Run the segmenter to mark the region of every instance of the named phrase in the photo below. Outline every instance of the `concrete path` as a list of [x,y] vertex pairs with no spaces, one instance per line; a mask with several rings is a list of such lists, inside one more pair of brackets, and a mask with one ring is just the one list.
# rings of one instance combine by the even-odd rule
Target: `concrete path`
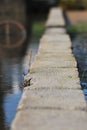
[[17,129],[24,130],[80,130],[87,129],[87,117],[86,106],[86,102],[84,98],[83,92],[81,89],[80,83],[78,75],[77,63],[72,53],[71,46],[71,42],[70,38],[68,34],[66,34],[65,23],[62,10],[59,8],[54,8],[50,11],[46,25],[46,30],[40,41],[40,43],[39,50],[34,63],[32,64],[30,72],[31,73],[26,76],[27,81],[31,76],[32,78],[31,86],[27,86],[24,90],[23,95],[18,107],[16,116],[13,122],[12,126],[12,130],[19,130]]

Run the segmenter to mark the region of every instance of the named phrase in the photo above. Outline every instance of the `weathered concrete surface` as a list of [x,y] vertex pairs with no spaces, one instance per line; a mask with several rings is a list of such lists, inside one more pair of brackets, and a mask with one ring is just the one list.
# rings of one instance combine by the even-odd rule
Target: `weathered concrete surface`
[[[71,53],[72,55],[72,51],[71,48],[65,45],[63,47],[63,44],[57,45],[57,47],[54,43],[54,46],[50,46],[49,48],[49,45],[44,46],[46,45],[45,44],[39,47],[39,50],[38,55],[40,53],[41,54],[50,53],[54,53],[54,49],[55,51],[55,53],[65,53],[65,56],[68,52],[68,54]],[[48,48],[50,49],[47,49]]]
[[[63,110],[49,109],[24,109],[26,110],[19,111],[14,121],[14,123],[12,127],[12,130],[19,130],[17,129],[26,130],[50,130],[48,129],[53,130],[83,130],[83,127],[86,130],[87,128],[87,113],[84,111],[67,111]],[[26,117],[30,117],[28,118],[26,120]]]
[[[54,52],[54,50],[58,52],[61,50],[64,51],[68,51],[69,50],[70,52],[70,49],[72,53],[71,46],[72,48],[71,42],[49,42],[51,43],[44,41],[46,42],[41,42],[39,48],[41,49],[45,49],[49,51],[50,50]],[[50,44],[50,45],[49,46],[49,44]]]
[[79,78],[78,74],[77,63],[72,53],[71,46],[72,48],[70,37],[64,32],[60,34],[54,31],[54,26],[62,26],[62,29],[63,28],[65,24],[63,16],[62,11],[61,9],[53,8],[50,12],[47,23],[47,27],[48,27],[52,26],[51,31],[53,30],[56,34],[52,34],[49,32],[44,34],[40,41],[40,44],[39,51],[34,62],[31,67],[30,72],[30,73],[26,75],[25,79],[28,81],[32,77],[31,86],[27,86],[24,90],[22,98],[19,104],[17,113],[12,125],[11,130],[19,130],[17,129],[24,130],[74,130],[82,130],[87,128],[87,115],[86,108],[87,108],[83,93],[81,89]]
[[45,32],[45,34],[56,35],[54,34],[58,35],[56,34],[62,34],[66,33],[66,32],[65,28],[58,28],[54,27],[56,28],[47,28]]
[[[56,54],[55,56],[54,54],[55,57],[52,56],[54,55],[49,55],[51,56],[49,57],[44,57],[38,58],[35,62],[34,68],[36,65],[36,68],[39,64],[39,67],[46,67],[51,68],[49,67],[54,68],[59,68],[57,67],[64,68],[71,68],[69,67],[73,68],[71,67],[77,67],[77,64],[74,58],[68,55],[64,55],[60,56],[62,55],[60,55],[56,57]],[[64,56],[65,57],[61,57],[63,56]]]
[[51,35],[47,34],[49,35],[45,34],[47,35],[43,35],[40,41],[41,42],[70,42],[71,41],[69,35],[65,34],[66,35]]
[[65,53],[72,54],[71,46],[72,48],[71,42],[49,42],[51,43],[47,42],[41,42],[39,47],[38,56],[40,52],[40,55],[42,53],[44,55],[43,53],[54,53],[54,49],[55,51],[55,53]]
[[[34,108],[41,109],[57,109],[61,110],[59,109],[68,110],[85,110],[86,108],[86,106],[83,93],[81,90],[73,90],[61,89],[57,90],[59,89],[39,89],[35,90],[29,90],[25,91],[24,95],[22,96],[24,97],[22,101],[20,103],[18,110],[29,108],[36,109]],[[25,106],[24,104],[25,102]]]
[[47,22],[46,23],[46,27],[64,27],[65,25],[65,21],[63,17],[63,12],[61,8],[57,9],[59,8],[54,8],[50,10]]
[[[32,85],[31,84],[30,88],[56,88],[61,89],[65,88],[68,89],[66,88],[71,89],[81,89],[80,82],[79,84],[79,79],[77,71],[77,69],[65,68],[48,68],[46,67],[42,68],[42,67],[40,68],[36,67],[38,68],[31,69]],[[27,74],[26,79],[28,79],[28,75]]]

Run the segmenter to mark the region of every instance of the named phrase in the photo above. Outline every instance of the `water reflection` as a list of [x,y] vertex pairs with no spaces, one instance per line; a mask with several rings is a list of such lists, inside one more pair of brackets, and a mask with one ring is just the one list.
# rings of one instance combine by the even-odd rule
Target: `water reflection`
[[77,60],[79,70],[80,80],[81,85],[85,96],[86,102],[87,100],[87,33],[82,33],[84,34],[80,34],[73,39],[73,44],[72,45],[73,49],[73,53],[74,53]]
[[3,101],[3,107],[5,115],[4,114],[5,118],[5,122],[6,122],[8,126],[10,126],[14,117],[14,116],[16,113],[17,106],[22,94],[22,91],[19,91],[16,93],[9,94],[11,93],[7,94],[5,94]]
[[0,130],[9,130],[10,128],[10,126],[14,117],[15,116],[18,103],[22,95],[23,86],[23,82],[22,67],[22,60],[20,59],[16,59],[12,58],[12,59],[7,58],[3,60],[2,60],[0,64],[1,68],[0,73],[1,74],[0,77]]

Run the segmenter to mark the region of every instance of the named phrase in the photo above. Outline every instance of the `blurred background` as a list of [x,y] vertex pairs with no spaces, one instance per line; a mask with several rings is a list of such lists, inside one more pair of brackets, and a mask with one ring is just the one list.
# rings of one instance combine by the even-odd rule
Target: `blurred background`
[[[63,9],[63,13],[66,23],[66,28],[67,32],[70,36],[72,41],[72,52],[73,52],[78,63],[78,67],[81,84],[84,91],[85,95],[87,95],[87,0],[4,0],[0,0],[0,130],[10,130],[10,126],[14,117],[16,113],[16,109],[23,92],[23,87],[26,86],[26,81],[24,84],[24,78],[29,71],[30,70],[30,66],[34,60],[36,55],[38,51],[40,37],[42,36],[45,30],[45,22],[46,22],[49,11],[52,7],[60,7]],[[27,62],[28,60],[27,64],[23,63],[25,58],[27,54],[28,55]]]

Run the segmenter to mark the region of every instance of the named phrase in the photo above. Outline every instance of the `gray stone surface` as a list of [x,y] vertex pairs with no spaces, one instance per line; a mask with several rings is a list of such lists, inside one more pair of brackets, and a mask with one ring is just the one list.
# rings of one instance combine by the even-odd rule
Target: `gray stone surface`
[[48,129],[53,130],[81,130],[85,129],[86,130],[87,128],[87,113],[83,111],[66,111],[60,110],[62,111],[57,110],[53,109],[55,110],[47,109],[49,110],[38,109],[34,110],[36,109],[31,110],[33,109],[26,109],[22,111],[19,111],[16,117],[12,126],[12,130],[19,130],[17,129],[24,130],[50,130]]
[[[47,47],[45,46],[49,47],[48,46],[50,47],[48,49],[52,47],[56,47],[62,46],[63,47],[62,50],[65,46],[65,49],[67,47],[71,47],[72,46],[71,41],[65,42],[67,41],[60,42],[62,41],[50,42],[43,41],[42,43],[41,41],[39,45],[43,47]],[[55,48],[55,49],[56,49],[57,48]]]
[[61,110],[59,109],[68,110],[86,110],[86,102],[85,102],[82,90],[76,90],[60,89],[38,89],[36,90],[29,90],[25,91],[23,97],[22,101],[21,101],[19,106],[18,109],[24,109],[29,108],[36,109],[34,108],[39,109],[57,109]]
[[56,8],[54,7],[50,9],[48,16],[63,16],[63,12],[62,8],[58,8],[60,7]]
[[56,35],[61,34],[67,33],[66,32],[65,28],[59,28],[53,27],[55,28],[47,28],[45,32],[45,34],[55,35],[58,34]]
[[[72,53],[60,52],[56,52],[55,50],[52,52],[46,51],[48,52],[44,51],[46,50],[42,51],[44,49],[40,50],[40,52],[36,57],[37,62],[39,60],[48,60],[49,62],[50,59],[54,59],[58,60],[59,59],[72,60],[74,61],[75,58],[73,54]],[[48,50],[49,50],[49,49],[48,48]]]
[[58,21],[58,19],[55,19],[55,16],[53,21],[53,19],[49,19],[46,24],[46,27],[54,27],[58,26],[56,27],[61,26],[61,27],[65,26],[65,22],[63,18],[60,17]]
[[61,27],[59,26],[64,27],[65,25],[65,21],[63,16],[63,12],[61,8],[57,9],[59,8],[52,8],[50,11],[47,22],[46,23],[46,27],[56,27],[54,26]]
[[71,42],[49,42],[51,43],[47,42],[41,42],[39,46],[39,52],[43,51],[46,52],[56,52],[54,53],[59,52],[65,53],[64,52],[72,53],[71,46],[72,48]]
[[37,67],[39,68],[32,68],[29,77],[27,74],[26,79],[28,79],[31,74],[32,82],[32,86],[31,84],[30,88],[57,88],[61,89],[64,88],[68,89],[66,88],[73,89],[81,89],[81,88],[78,75],[77,69],[71,68],[50,68],[44,67],[46,68],[42,67],[44,68],[40,67],[42,68]]
[[57,35],[51,35],[53,36],[49,35],[45,34],[46,35],[43,35],[40,41],[41,42],[70,42],[71,41],[69,35],[65,34],[66,35],[59,35],[61,34]]
[[[47,67],[48,66],[41,68],[43,67],[37,66],[34,67],[35,64],[31,67],[30,74],[34,75],[37,74],[41,73],[39,74],[43,73],[41,74],[47,74],[45,73],[49,74],[53,73],[51,74],[55,76],[56,76],[56,74],[60,76],[57,77],[61,77],[62,75],[66,77],[74,77],[75,79],[79,77],[78,70],[77,68],[59,68],[53,67],[55,68]],[[26,77],[27,77],[27,76],[26,75]],[[54,74],[55,74],[55,75],[54,75]]]
[[41,46],[39,48],[38,54],[51,53],[53,53],[55,49],[55,53],[58,53],[56,52],[60,53],[64,53],[66,56],[67,53],[71,53],[72,55],[72,51],[69,47],[68,49],[67,46],[63,47],[63,48],[62,50],[62,45],[57,46],[53,47],[53,48],[48,46],[49,49],[46,48]]
[[42,57],[36,58],[35,63],[34,61],[35,65],[32,66],[35,67],[35,66],[38,67],[36,66],[42,67],[55,68],[59,68],[57,67],[62,68],[68,68],[77,67],[77,63],[75,59],[72,57],[68,55],[64,55],[64,57],[60,56],[59,58],[58,56],[56,57],[51,56],[53,57],[49,56],[51,57]]

